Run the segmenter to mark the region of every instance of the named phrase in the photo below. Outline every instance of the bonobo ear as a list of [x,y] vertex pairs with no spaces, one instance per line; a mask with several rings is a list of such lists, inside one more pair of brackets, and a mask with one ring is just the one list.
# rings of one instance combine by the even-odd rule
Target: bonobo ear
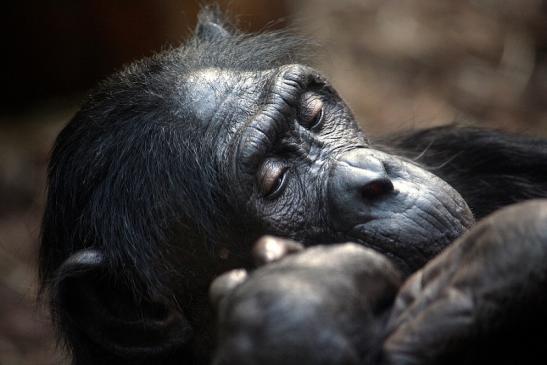
[[79,351],[94,351],[100,356],[131,360],[138,357],[149,356],[160,356],[180,348],[188,341],[191,334],[191,328],[181,312],[165,300],[158,298],[137,298],[129,288],[111,274],[104,256],[99,250],[87,249],[75,253],[65,261],[57,271],[52,288],[52,304],[56,311],[58,323],[71,344],[75,344],[73,351],[76,359]]
[[198,38],[205,41],[210,41],[227,37],[231,35],[231,26],[227,24],[221,11],[218,5],[212,5],[202,9],[198,15],[198,21],[195,32]]
[[264,236],[257,241],[253,248],[252,253],[253,258],[256,265],[260,266],[277,261],[288,255],[301,251],[305,248],[301,244],[291,240],[272,236]]

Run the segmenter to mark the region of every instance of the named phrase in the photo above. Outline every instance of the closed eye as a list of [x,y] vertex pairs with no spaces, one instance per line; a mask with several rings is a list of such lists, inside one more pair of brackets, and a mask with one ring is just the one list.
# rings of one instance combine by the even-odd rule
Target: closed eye
[[287,166],[282,161],[271,159],[267,159],[261,167],[258,176],[258,182],[260,191],[264,197],[273,198],[277,196],[283,189],[285,185],[287,172]]
[[310,130],[316,127],[321,123],[323,115],[323,101],[320,96],[315,93],[307,92],[302,97],[302,103],[299,112],[299,121],[301,125]]

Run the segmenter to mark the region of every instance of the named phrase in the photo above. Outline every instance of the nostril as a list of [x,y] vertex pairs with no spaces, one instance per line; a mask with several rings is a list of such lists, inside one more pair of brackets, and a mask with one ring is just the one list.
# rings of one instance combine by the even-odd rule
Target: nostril
[[369,182],[363,186],[361,191],[363,198],[368,199],[375,199],[392,192],[394,188],[393,184],[390,179],[386,178],[379,178]]

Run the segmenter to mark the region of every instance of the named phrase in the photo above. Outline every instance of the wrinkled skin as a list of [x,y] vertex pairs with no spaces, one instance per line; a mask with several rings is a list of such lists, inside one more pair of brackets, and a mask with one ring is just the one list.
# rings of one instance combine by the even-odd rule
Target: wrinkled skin
[[[260,228],[260,233],[288,236],[305,244],[341,242],[351,240],[374,248],[387,255],[406,273],[416,270],[460,235],[473,221],[472,214],[461,196],[445,182],[409,161],[371,148],[349,109],[328,82],[314,69],[301,65],[285,65],[277,69],[244,75],[216,69],[200,70],[186,78],[185,88],[197,101],[194,112],[208,128],[216,130],[219,160],[225,158],[232,164],[232,169],[226,179],[232,181],[234,203],[247,212],[249,221]],[[321,108],[312,125],[307,124],[307,114],[314,112],[314,105]],[[265,192],[268,178],[279,185],[274,192]],[[228,115],[231,123],[226,123]]]
[[211,288],[211,298],[218,311],[220,343],[214,361],[215,365],[319,364],[323,365],[350,364],[444,364],[533,363],[547,355],[543,342],[546,334],[547,306],[547,201],[538,200],[506,208],[487,218],[402,284],[401,275],[383,255],[354,244],[323,246],[295,250],[293,242],[271,237],[261,239],[254,254],[270,260],[259,260],[264,266],[251,273],[240,270],[231,271],[216,279]]

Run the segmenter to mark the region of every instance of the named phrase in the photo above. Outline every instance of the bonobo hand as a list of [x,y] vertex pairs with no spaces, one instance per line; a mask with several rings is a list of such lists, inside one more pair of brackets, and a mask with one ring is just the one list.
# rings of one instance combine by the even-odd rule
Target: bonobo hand
[[388,334],[383,347],[384,364],[437,364],[538,363],[538,359],[545,359],[547,354],[545,343],[547,336],[547,200],[535,200],[505,208],[484,219],[470,231],[407,280],[399,292],[387,329]]
[[[304,250],[292,241],[265,236],[255,246],[254,257],[261,264],[268,264],[249,274],[242,270],[235,270],[227,273],[215,280],[211,287],[211,299],[218,309],[219,333],[219,346],[213,364],[277,364],[289,365],[304,364],[360,364],[363,358],[371,358],[381,343],[381,333],[400,284],[400,276],[391,263],[383,256],[371,250],[355,244],[346,244],[314,247]],[[285,254],[297,252],[280,260]]]
[[547,355],[543,344],[547,331],[547,203],[538,200],[509,207],[485,219],[400,286],[400,275],[385,257],[364,247],[353,244],[318,246],[304,250],[295,242],[269,237],[264,238],[255,246],[254,254],[260,264],[268,264],[251,273],[240,270],[227,273],[215,280],[211,288],[211,298],[218,310],[219,344],[214,364],[436,364],[515,363],[532,362]]

